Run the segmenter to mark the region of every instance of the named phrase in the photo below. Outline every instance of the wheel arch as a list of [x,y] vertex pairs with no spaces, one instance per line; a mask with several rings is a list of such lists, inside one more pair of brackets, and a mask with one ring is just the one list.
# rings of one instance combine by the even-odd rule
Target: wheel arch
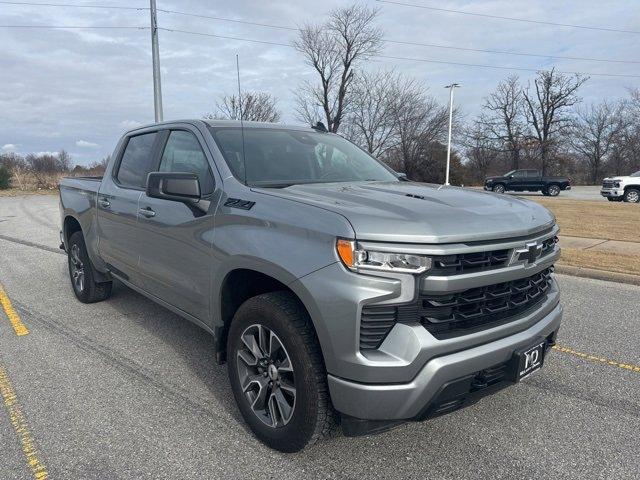
[[83,232],[82,227],[78,219],[71,215],[66,215],[63,222],[63,233],[65,248],[68,244],[69,240],[72,235],[78,231]]
[[303,298],[307,296],[302,292],[296,291],[300,285],[293,276],[287,272],[281,272],[271,269],[265,269],[255,266],[238,266],[227,271],[222,278],[216,293],[217,302],[214,306],[214,330],[216,345],[216,356],[218,363],[224,363],[226,359],[226,346],[229,329],[234,316],[240,306],[248,299],[261,294],[279,291],[285,291],[292,295],[306,312],[309,317],[311,327],[322,352],[322,345],[319,339],[312,312],[315,310],[304,303]]

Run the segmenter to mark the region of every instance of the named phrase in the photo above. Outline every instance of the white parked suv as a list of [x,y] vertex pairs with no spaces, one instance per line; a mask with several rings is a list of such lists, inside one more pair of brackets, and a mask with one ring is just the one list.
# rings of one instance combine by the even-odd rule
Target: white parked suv
[[604,179],[601,191],[601,195],[605,197],[610,201],[622,201],[634,203],[640,202],[640,170],[628,176],[621,176],[606,178]]

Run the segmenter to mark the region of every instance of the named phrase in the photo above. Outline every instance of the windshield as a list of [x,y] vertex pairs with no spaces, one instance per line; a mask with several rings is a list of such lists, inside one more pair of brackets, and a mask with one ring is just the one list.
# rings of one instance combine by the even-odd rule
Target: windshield
[[513,170],[508,172],[503,175],[505,177],[507,177],[511,175],[515,174],[516,170]]
[[640,177],[640,171],[638,171],[630,175],[632,177]]
[[278,187],[285,187],[293,184],[366,181],[398,181],[397,177],[386,167],[352,143],[335,134],[282,129],[262,128],[244,128],[244,153],[245,159],[243,163],[243,135],[240,127],[209,127],[229,167],[235,177],[251,186]]

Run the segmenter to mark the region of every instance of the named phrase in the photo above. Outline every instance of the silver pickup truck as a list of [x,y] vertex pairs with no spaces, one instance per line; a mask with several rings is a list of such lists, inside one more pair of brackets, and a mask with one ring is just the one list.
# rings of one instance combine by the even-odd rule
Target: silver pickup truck
[[562,312],[552,266],[560,254],[554,217],[537,203],[488,192],[410,182],[341,137],[322,130],[269,124],[190,120],[156,124],[129,131],[120,140],[102,178],[66,178],[60,182],[61,246],[68,254],[69,275],[76,297],[84,303],[108,299],[113,281],[120,282],[196,324],[214,336],[219,362],[227,362],[230,381],[240,412],[256,436],[272,448],[288,452],[300,450],[341,424],[344,434],[352,436],[379,432],[406,421],[418,421],[457,410],[496,390],[515,383],[540,369],[560,327]]

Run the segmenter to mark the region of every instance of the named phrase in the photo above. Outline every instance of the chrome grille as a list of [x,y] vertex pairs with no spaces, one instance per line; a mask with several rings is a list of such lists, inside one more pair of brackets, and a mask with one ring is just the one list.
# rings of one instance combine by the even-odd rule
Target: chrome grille
[[614,182],[613,180],[604,180],[603,183],[602,188],[608,189],[613,188],[615,187]]

